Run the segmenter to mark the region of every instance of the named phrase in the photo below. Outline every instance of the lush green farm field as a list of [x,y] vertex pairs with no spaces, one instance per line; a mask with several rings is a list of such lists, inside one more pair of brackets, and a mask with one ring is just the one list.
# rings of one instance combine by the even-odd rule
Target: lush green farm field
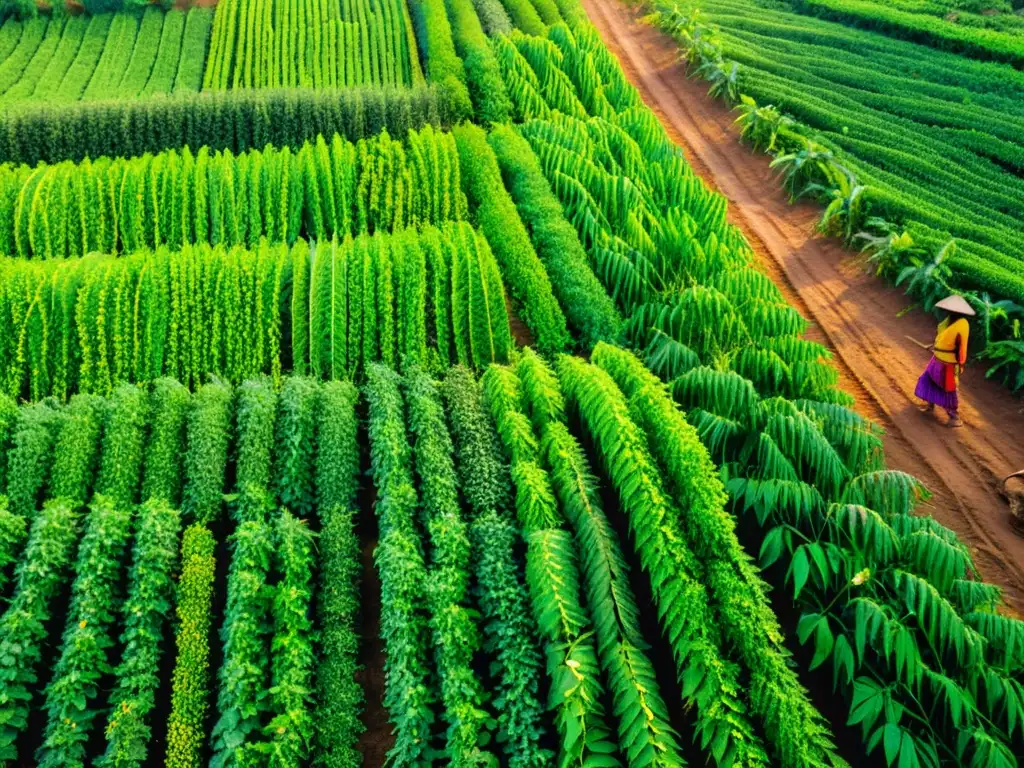
[[199,90],[213,15],[212,10],[195,8],[187,12],[149,8],[139,13],[109,13],[63,17],[40,16],[24,21],[8,18],[0,29],[0,105],[24,101],[65,101],[111,99],[128,99],[155,94]]
[[[138,99],[145,87],[96,102],[123,124],[126,104],[162,104],[136,142],[95,154],[100,137],[26,139],[11,121],[0,145],[34,160],[0,166],[0,762],[52,766],[382,766],[467,766],[634,768],[888,765],[1013,768],[1024,744],[1024,624],[1005,613],[999,589],[980,580],[967,545],[917,508],[929,493],[913,476],[887,469],[880,430],[853,411],[825,348],[803,337],[808,324],[756,266],[750,245],[726,217],[726,201],[696,176],[572,0],[415,0],[406,4],[221,2],[201,76],[211,93]],[[119,16],[40,17],[39,36],[60,53],[66,35]],[[157,119],[177,108],[189,125],[204,103],[204,124],[170,136]],[[69,124],[53,112],[31,118],[55,135]],[[17,35],[0,30],[0,51],[15,51],[32,20]],[[1014,101],[1005,92],[978,99],[978,111]],[[103,47],[97,67],[119,69]]]
[[[983,345],[997,365],[995,372],[1017,389],[1024,385],[1019,324],[1024,317],[1024,250],[1019,235],[1024,228],[1024,74],[1009,64],[975,60],[832,22],[801,15],[774,3],[769,9],[751,0],[710,0],[701,4],[700,24],[713,24],[713,53],[693,53],[719,94],[739,103],[741,95],[753,100],[739,106],[744,137],[777,155],[782,178],[794,196],[814,195],[830,206],[821,227],[844,237],[854,246],[870,245],[879,271],[909,288],[927,306],[949,290],[973,293],[987,332]],[[665,5],[665,20],[673,14]]]

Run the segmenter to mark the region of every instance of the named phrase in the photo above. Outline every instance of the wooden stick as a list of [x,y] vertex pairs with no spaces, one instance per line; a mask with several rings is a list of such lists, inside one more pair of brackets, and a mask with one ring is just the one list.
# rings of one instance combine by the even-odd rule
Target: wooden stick
[[916,345],[928,351],[932,350],[932,345],[927,345],[923,343],[911,336],[907,335],[906,334],[906,338],[911,341]]

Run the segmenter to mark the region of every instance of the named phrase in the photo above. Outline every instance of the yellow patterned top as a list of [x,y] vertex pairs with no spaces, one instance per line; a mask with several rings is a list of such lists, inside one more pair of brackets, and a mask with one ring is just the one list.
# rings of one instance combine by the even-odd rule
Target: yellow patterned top
[[961,318],[950,324],[948,319],[944,320],[939,324],[935,340],[934,356],[943,363],[963,365],[966,361],[967,349],[969,334],[969,324],[966,319]]

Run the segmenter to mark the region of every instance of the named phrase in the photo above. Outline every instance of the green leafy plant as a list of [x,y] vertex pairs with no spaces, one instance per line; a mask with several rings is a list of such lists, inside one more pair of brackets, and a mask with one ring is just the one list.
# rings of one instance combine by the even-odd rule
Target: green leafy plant
[[0,759],[12,761],[17,759],[16,739],[27,726],[31,707],[33,686],[38,681],[38,668],[43,656],[43,645],[46,640],[46,622],[50,615],[50,604],[58,595],[70,573],[78,534],[78,512],[73,504],[61,500],[51,500],[33,519],[25,552],[15,572],[15,592],[0,620],[0,699],[7,715],[0,727]]
[[171,711],[168,722],[166,764],[178,768],[197,768],[201,763],[202,745],[206,738],[205,724],[207,709],[210,657],[209,634],[215,562],[214,555],[216,542],[211,532],[204,525],[196,523],[187,528],[183,535],[181,553],[182,568],[177,590],[176,611],[178,622],[176,637],[176,657],[172,682]]
[[36,755],[39,766],[61,766],[85,764],[87,745],[96,717],[102,713],[98,703],[101,677],[113,671],[109,651],[115,644],[114,626],[121,607],[122,558],[130,537],[130,511],[110,498],[97,494],[86,517],[85,530],[77,557],[66,627],[62,639],[62,650],[45,691],[45,706],[47,717],[43,742]]
[[139,511],[127,597],[122,612],[125,618],[125,626],[121,636],[122,655],[115,671],[116,686],[110,696],[110,708],[105,728],[106,750],[97,761],[98,765],[123,767],[144,765],[149,755],[152,730],[152,714],[159,688],[162,643],[174,597],[173,573],[178,561],[178,535],[180,531],[180,514],[163,499],[154,499],[142,505]]

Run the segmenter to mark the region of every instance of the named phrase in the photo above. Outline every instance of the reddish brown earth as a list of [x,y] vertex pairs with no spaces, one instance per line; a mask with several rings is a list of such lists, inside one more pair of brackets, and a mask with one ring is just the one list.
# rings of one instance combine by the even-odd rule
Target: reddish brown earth
[[960,380],[964,429],[950,430],[938,419],[918,413],[913,393],[917,379],[930,355],[907,339],[908,335],[930,344],[934,333],[934,319],[917,310],[902,315],[910,300],[864,270],[856,255],[814,232],[821,209],[811,204],[791,205],[769,165],[769,158],[740,144],[733,115],[725,104],[707,96],[705,83],[687,78],[685,64],[678,60],[678,49],[671,37],[639,21],[640,13],[612,0],[582,0],[585,9],[629,77],[698,173],[730,200],[730,220],[745,231],[764,268],[791,301],[814,325],[809,335],[832,349],[844,387],[856,397],[858,411],[886,428],[885,447],[890,467],[911,473],[921,479],[934,494],[924,510],[958,533],[971,548],[983,578],[1004,588],[1010,606],[1024,612],[1024,540],[1012,532],[1007,506],[996,490],[1001,478],[1024,467],[1024,405],[1001,386],[985,379],[981,364],[970,365]]

